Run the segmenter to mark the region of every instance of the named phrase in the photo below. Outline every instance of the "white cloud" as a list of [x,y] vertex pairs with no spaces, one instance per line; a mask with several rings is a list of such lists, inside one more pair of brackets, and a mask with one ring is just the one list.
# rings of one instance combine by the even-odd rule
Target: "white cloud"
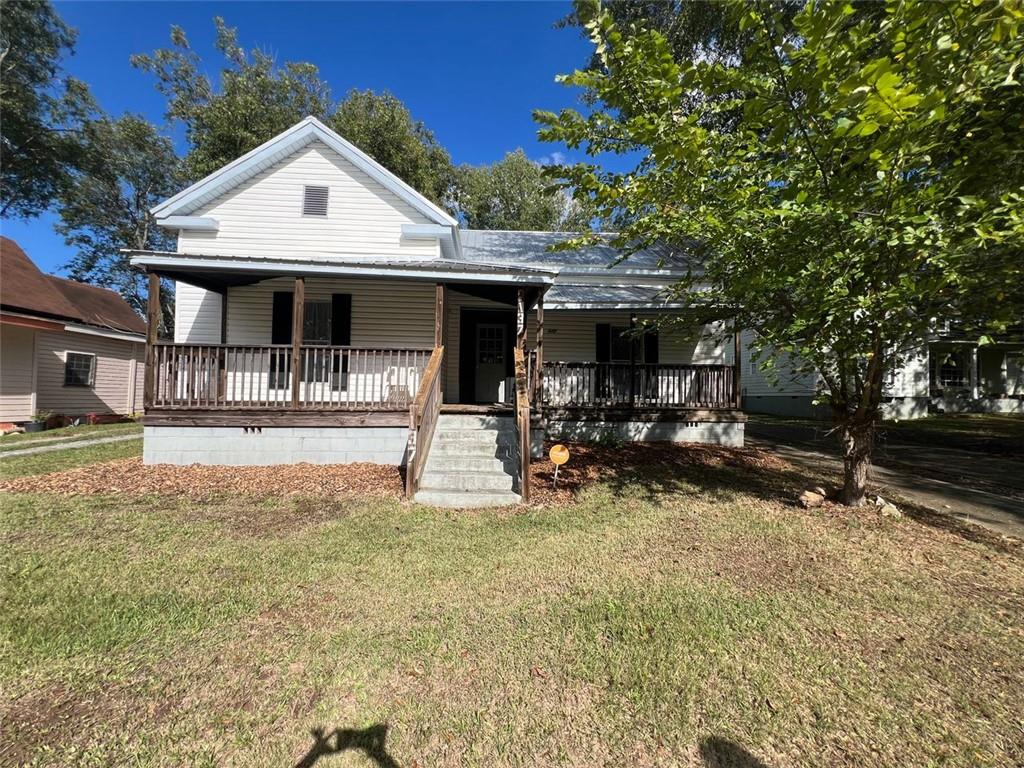
[[556,151],[549,155],[545,155],[539,158],[537,161],[540,165],[561,165],[566,163],[567,159],[564,153]]

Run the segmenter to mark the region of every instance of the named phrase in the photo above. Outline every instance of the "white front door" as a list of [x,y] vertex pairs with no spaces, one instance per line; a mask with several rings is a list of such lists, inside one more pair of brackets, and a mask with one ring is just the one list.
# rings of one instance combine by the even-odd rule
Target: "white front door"
[[506,344],[506,325],[500,324],[481,323],[477,325],[475,352],[475,395],[478,403],[494,403],[503,402],[505,398]]

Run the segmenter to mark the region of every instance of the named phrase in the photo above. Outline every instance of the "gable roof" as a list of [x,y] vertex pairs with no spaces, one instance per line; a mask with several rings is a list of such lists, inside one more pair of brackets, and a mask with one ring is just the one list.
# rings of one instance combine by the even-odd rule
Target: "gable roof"
[[111,290],[45,274],[35,265],[16,242],[6,237],[0,237],[0,305],[4,309],[49,318],[54,318],[102,328],[143,335],[146,331],[146,323],[118,294]]
[[240,184],[314,141],[322,142],[436,224],[451,227],[458,225],[456,220],[383,166],[315,118],[310,116],[251,151],[151,209],[151,213],[160,220],[173,216],[189,216],[205,204],[219,197]]

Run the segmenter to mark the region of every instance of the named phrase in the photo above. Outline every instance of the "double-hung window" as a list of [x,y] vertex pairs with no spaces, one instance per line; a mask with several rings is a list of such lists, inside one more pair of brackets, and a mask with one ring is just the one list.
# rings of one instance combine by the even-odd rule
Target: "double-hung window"
[[71,352],[67,352],[65,357],[64,386],[93,387],[95,382],[96,358],[94,354]]

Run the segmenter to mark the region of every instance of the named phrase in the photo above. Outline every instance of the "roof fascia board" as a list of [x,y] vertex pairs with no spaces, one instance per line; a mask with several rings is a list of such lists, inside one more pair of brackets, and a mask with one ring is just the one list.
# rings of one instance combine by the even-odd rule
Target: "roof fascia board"
[[650,302],[620,302],[616,303],[606,302],[562,302],[545,300],[545,308],[551,310],[648,310],[653,311],[682,310],[687,309],[687,305],[674,303],[654,305]]
[[419,279],[438,281],[481,282],[527,284],[550,284],[553,280],[553,275],[547,273],[479,272],[464,270],[411,269],[402,267],[361,265],[340,263],[328,265],[297,261],[291,262],[268,262],[258,263],[212,259],[182,258],[154,255],[136,255],[131,258],[131,265],[151,268],[217,270],[232,272],[266,273],[268,278],[278,275],[308,275],[385,277]]
[[63,322],[56,321],[38,317],[36,316],[3,310],[0,314],[0,324],[12,325],[39,330],[61,331],[65,328]]
[[291,145],[303,146],[312,138],[318,139],[351,162],[358,168],[401,198],[437,224],[448,226],[458,225],[452,217],[396,176],[314,117],[308,117],[246,154],[150,210],[158,218],[169,216],[201,197],[216,186],[230,184],[234,179],[242,177],[264,160],[266,156]]
[[114,339],[132,342],[145,342],[145,334],[136,334],[126,331],[107,330],[101,328],[70,323],[66,323],[64,327],[64,331],[75,333],[99,336]]
[[202,231],[210,231],[215,232],[219,230],[219,224],[218,220],[210,217],[188,216],[179,216],[175,215],[157,219],[157,225],[169,229],[179,230]]

